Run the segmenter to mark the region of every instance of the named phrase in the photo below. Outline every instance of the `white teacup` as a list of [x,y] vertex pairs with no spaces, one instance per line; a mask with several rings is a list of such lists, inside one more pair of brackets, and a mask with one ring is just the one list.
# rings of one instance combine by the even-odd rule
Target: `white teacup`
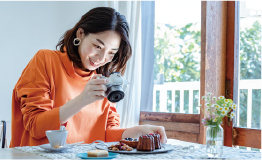
[[57,148],[55,147],[63,146],[65,145],[68,133],[68,131],[66,130],[49,130],[45,132],[51,146],[52,147]]

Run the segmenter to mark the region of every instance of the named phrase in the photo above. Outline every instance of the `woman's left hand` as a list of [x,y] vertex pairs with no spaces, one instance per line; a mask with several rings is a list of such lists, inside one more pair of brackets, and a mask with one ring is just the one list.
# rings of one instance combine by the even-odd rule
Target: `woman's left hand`
[[164,127],[163,126],[147,125],[140,125],[138,126],[133,127],[129,128],[128,128],[124,131],[122,135],[122,139],[130,137],[133,138],[137,138],[142,135],[153,133],[157,133],[160,134],[161,143],[167,143],[167,139]]

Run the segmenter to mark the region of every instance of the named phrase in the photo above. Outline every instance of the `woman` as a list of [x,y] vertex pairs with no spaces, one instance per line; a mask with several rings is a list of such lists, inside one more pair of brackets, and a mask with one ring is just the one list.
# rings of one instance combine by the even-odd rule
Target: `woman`
[[96,79],[102,75],[107,76],[114,71],[124,74],[127,62],[131,55],[131,47],[129,41],[129,28],[125,18],[113,9],[105,7],[99,7],[91,10],[83,16],[77,24],[63,35],[57,46],[58,50],[40,50],[31,60],[22,73],[13,91],[12,106],[12,137],[10,147],[23,146],[33,146],[48,143],[45,133],[46,130],[58,130],[63,124],[69,132],[66,143],[72,143],[82,141],[86,143],[90,143],[96,140],[111,141],[118,141],[123,138],[132,137],[137,137],[141,135],[156,132],[161,135],[161,142],[166,143],[166,137],[164,128],[160,126],[137,126],[130,128],[119,128],[120,120],[119,116],[116,111],[115,104],[108,101],[104,96],[106,89],[105,84],[108,82],[104,79]]

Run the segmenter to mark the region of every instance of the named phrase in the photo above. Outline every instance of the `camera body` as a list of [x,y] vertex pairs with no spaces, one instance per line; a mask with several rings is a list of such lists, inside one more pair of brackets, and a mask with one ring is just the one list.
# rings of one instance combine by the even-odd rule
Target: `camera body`
[[101,76],[102,77],[97,77],[97,79],[107,79],[108,81],[109,82],[104,85],[108,88],[107,89],[105,96],[111,102],[118,102],[124,98],[125,93],[127,86],[130,83],[124,79],[123,78],[119,72],[112,72],[109,77]]

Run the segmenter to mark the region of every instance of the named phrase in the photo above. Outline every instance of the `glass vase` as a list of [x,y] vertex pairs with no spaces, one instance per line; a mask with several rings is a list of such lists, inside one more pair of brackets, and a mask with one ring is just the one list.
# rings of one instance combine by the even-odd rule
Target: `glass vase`
[[210,157],[221,157],[221,156],[223,153],[224,135],[224,131],[221,125],[208,125],[206,131],[206,152],[209,158]]

